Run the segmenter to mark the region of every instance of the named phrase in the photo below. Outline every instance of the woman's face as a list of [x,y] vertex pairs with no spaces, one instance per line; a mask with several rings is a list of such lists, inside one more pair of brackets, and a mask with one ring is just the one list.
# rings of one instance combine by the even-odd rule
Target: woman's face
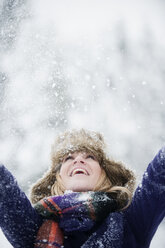
[[93,190],[101,174],[101,168],[98,161],[97,160],[93,155],[93,154],[85,152],[75,152],[69,154],[64,157],[60,171],[60,175],[63,183],[66,190],[71,190],[76,192],[87,191]]

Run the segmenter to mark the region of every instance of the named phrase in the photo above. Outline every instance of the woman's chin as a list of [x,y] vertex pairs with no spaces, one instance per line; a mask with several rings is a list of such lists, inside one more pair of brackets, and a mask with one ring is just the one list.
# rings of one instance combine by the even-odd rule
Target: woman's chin
[[72,190],[74,192],[80,192],[91,191],[92,187],[92,186],[89,182],[89,177],[88,179],[86,175],[86,177],[84,176],[77,176],[73,178],[71,179],[73,180],[68,180],[64,186],[66,189],[67,190]]
[[73,185],[73,186],[68,188],[67,191],[69,190],[75,192],[82,192],[91,191],[92,190],[91,187],[87,187],[87,185],[82,185],[78,184],[80,185]]

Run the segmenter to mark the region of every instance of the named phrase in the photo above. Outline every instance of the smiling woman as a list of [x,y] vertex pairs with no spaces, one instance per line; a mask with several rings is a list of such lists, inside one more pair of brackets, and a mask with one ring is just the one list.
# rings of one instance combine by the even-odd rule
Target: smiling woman
[[58,136],[53,145],[51,155],[52,164],[50,170],[31,188],[31,201],[36,205],[32,206],[25,194],[21,191],[12,175],[4,166],[0,166],[0,224],[4,233],[12,245],[16,248],[24,247],[29,248],[47,248],[52,247],[57,248],[61,247],[70,248],[110,248],[118,248],[139,247],[148,248],[155,232],[165,214],[165,148],[161,149],[149,166],[144,174],[142,182],[133,195],[133,191],[135,179],[134,173],[121,163],[112,160],[108,155],[102,135],[96,132],[81,129],[77,130],[68,131]]
[[[67,131],[61,134],[57,137],[53,146],[51,154],[52,164],[51,168],[42,179],[39,180],[33,187],[31,193],[31,199],[33,203],[37,203],[41,199],[50,195],[62,195],[66,190],[79,191],[77,192],[86,191],[94,191],[113,192],[120,203],[122,209],[130,203],[134,187],[135,180],[134,173],[129,169],[125,167],[122,163],[116,162],[109,158],[106,152],[106,145],[101,134],[93,131],[81,129],[82,130],[77,130]],[[75,169],[79,169],[77,172],[81,169],[85,170],[86,174],[72,175]]]
[[60,169],[60,174],[59,174],[63,183],[64,187],[66,190],[70,190],[78,192],[87,191],[92,191],[94,188],[101,175],[101,168],[98,161],[94,158],[94,156],[89,153],[83,152],[75,152],[65,157]]

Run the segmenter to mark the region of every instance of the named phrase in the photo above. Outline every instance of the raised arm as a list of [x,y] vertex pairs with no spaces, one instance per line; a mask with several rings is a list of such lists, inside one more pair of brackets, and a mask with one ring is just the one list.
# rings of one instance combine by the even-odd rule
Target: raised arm
[[10,172],[2,165],[0,165],[0,226],[5,235],[14,248],[21,248],[25,247],[28,248],[32,248],[35,237],[38,227],[42,221],[32,206],[30,202],[24,193],[20,189],[16,181]]
[[[144,173],[142,182],[137,189],[134,196],[132,203],[128,209],[125,214],[126,218],[126,231],[125,235],[129,236],[129,232],[133,232],[134,236],[133,236],[139,244],[139,247],[148,247],[154,234],[165,215],[165,147],[163,147],[148,166],[146,172]],[[126,246],[129,247],[129,241]],[[131,236],[130,234],[130,239],[132,239]],[[131,240],[127,239],[129,240],[131,244]]]

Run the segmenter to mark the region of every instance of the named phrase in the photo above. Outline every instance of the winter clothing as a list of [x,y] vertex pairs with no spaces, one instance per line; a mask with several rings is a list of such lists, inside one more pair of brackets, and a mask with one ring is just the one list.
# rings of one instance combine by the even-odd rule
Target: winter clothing
[[129,191],[133,193],[135,180],[134,173],[129,169],[122,165],[122,163],[116,162],[111,159],[106,151],[106,145],[101,134],[97,132],[81,129],[79,130],[75,130],[67,131],[59,135],[55,141],[54,145],[52,146],[52,150],[51,155],[52,165],[50,169],[43,178],[38,181],[33,187],[31,193],[31,200],[33,204],[37,202],[45,197],[49,197],[51,194],[51,186],[55,183],[56,177],[56,173],[60,168],[64,156],[75,151],[84,151],[92,153],[96,157],[100,164],[102,168],[103,167],[106,174],[113,186],[119,186],[126,187]]
[[112,212],[117,211],[120,207],[116,199],[113,198],[110,193],[98,192],[92,192],[77,192],[67,193],[63,195],[57,196],[53,196],[45,198],[36,204],[35,208],[39,214],[40,214],[46,219],[40,228],[35,243],[35,247],[49,248],[50,246],[56,248],[63,246],[63,231],[68,233],[76,231],[86,232],[93,228],[94,224],[98,222],[103,221],[107,215]]
[[[131,205],[125,211],[109,213],[107,217],[102,221],[95,224],[89,231],[82,231],[78,230],[69,232],[64,231],[64,247],[67,248],[103,248],[148,248],[155,231],[165,215],[165,148],[160,150],[160,151],[149,165],[146,172],[144,174],[142,182],[135,192]],[[4,166],[0,166],[0,225],[4,233],[14,248],[33,248],[37,233],[39,229],[44,221],[44,217],[38,214],[36,210],[31,205],[27,197],[19,188],[15,180],[9,171],[6,170]]]

